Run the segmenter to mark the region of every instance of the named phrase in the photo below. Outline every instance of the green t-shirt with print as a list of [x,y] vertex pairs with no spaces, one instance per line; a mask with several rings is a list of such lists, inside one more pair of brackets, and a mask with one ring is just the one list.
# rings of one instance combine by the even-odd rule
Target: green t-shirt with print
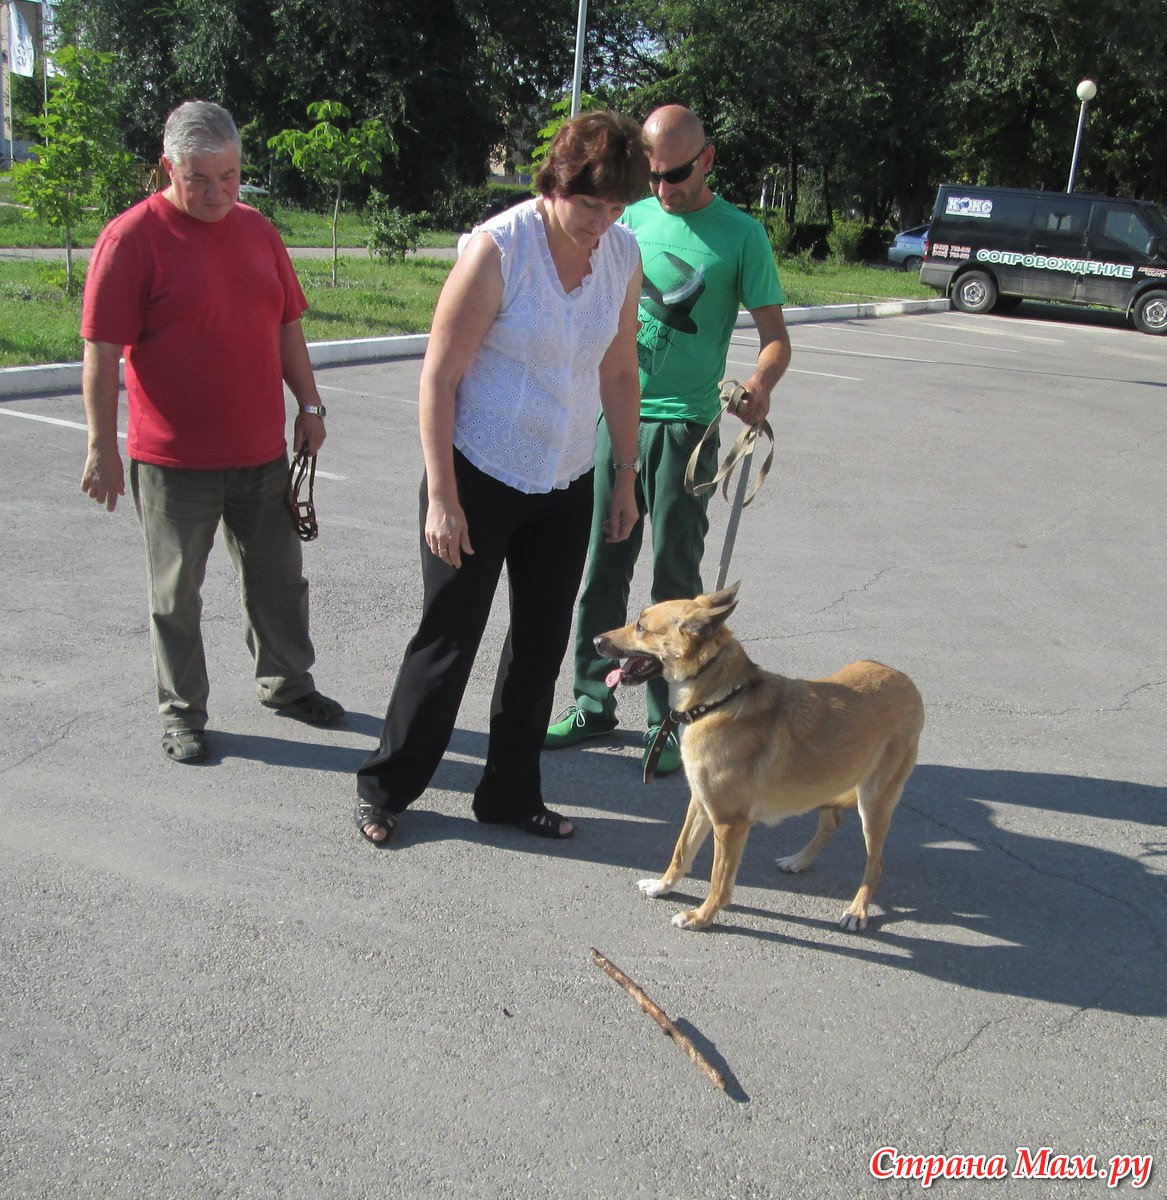
[[622,220],[634,230],[640,247],[644,276],[639,308],[638,349],[642,395],[641,417],[648,419],[710,422],[719,412],[718,388],[739,310],[781,304],[784,298],[769,239],[762,225],[718,196],[696,212],[669,215],[652,196],[627,208]]

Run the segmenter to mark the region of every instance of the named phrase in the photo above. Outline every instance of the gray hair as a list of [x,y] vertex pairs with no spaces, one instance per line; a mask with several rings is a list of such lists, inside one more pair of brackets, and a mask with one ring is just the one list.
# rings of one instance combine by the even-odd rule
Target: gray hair
[[232,147],[241,152],[241,139],[233,118],[228,111],[215,103],[202,101],[189,101],[174,109],[167,119],[163,133],[163,154],[171,162],[185,161],[194,155],[215,154]]

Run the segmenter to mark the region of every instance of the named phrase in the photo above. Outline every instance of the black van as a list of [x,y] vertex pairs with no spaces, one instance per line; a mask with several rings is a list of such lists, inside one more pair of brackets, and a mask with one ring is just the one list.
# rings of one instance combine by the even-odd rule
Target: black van
[[1124,311],[1142,333],[1167,334],[1167,209],[1154,203],[1095,195],[947,184],[940,186],[920,275],[921,283],[942,289],[962,312],[1009,311],[1026,298],[1108,307]]

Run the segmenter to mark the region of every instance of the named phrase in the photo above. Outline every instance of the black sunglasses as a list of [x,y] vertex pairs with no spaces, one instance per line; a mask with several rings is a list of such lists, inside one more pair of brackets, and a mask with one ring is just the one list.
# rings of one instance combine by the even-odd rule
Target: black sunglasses
[[706,142],[694,157],[687,163],[662,172],[649,171],[649,179],[653,183],[665,182],[671,184],[680,184],[690,177],[698,160],[710,143]]

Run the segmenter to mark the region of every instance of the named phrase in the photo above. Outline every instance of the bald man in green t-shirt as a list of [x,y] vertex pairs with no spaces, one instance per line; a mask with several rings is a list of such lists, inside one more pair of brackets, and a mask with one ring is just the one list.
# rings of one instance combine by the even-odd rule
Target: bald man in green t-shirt
[[[592,638],[626,622],[630,588],[646,525],[642,521],[625,542],[607,542],[602,525],[616,471],[638,472],[637,500],[651,527],[653,561],[652,602],[701,594],[700,568],[708,525],[706,496],[692,497],[684,488],[685,465],[719,408],[719,386],[740,307],[750,310],[759,335],[761,349],[738,416],[749,425],[767,418],[772,390],[788,367],[791,351],[782,311],[783,293],[768,238],[762,225],[712,192],[706,181],[715,154],[698,117],[685,107],[671,105],[655,110],[643,125],[649,148],[651,197],[628,208],[623,219],[636,233],[644,266],[638,345],[642,399],[638,459],[615,463],[603,420],[598,428],[594,515],[588,564],[576,624],[574,701],[548,731],[544,747],[556,750],[611,731],[617,726],[615,694],[603,681],[615,663],[597,656]],[[649,745],[669,711],[667,683],[657,678],[647,687],[648,733]],[[697,480],[710,481],[717,469],[717,439],[711,439],[702,451]],[[655,771],[662,775],[678,769],[681,761],[675,735],[671,735]]]

